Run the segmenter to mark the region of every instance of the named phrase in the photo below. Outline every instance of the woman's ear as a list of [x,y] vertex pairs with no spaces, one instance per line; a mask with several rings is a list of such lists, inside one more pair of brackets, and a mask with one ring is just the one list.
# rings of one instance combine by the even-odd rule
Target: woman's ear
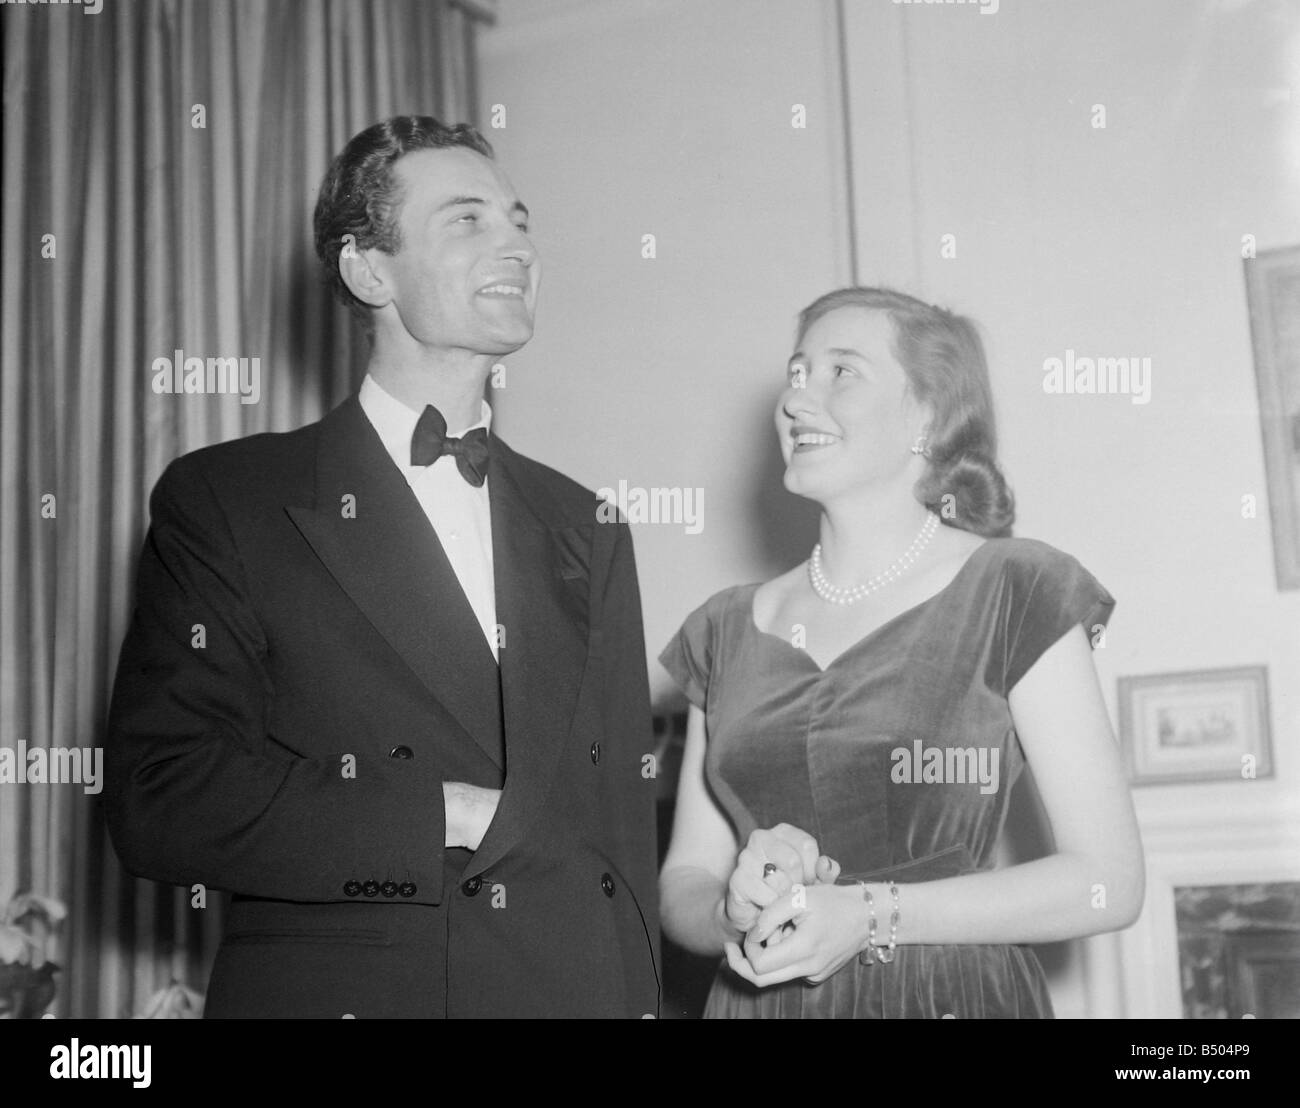
[[913,409],[912,416],[914,429],[917,437],[922,438],[928,443],[933,439],[933,431],[937,423],[934,411],[930,404],[913,399]]

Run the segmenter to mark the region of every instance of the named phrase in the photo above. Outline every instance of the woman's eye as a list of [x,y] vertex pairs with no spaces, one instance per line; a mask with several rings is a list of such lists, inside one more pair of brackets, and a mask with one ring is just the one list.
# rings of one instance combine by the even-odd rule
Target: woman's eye
[[853,368],[845,365],[834,365],[834,372],[836,377],[839,377],[855,373],[854,372]]
[[478,221],[478,217],[476,213],[467,213],[457,218],[457,221],[465,221],[476,222]]

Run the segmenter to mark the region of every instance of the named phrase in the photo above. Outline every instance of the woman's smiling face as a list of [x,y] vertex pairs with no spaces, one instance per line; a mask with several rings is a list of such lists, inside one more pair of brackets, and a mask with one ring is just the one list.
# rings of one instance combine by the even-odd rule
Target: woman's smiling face
[[792,492],[823,503],[908,472],[918,460],[910,449],[929,421],[930,411],[913,398],[906,373],[894,354],[894,327],[886,311],[848,306],[830,311],[810,325],[788,365],[789,385],[780,398],[774,417],[786,466],[784,484]]

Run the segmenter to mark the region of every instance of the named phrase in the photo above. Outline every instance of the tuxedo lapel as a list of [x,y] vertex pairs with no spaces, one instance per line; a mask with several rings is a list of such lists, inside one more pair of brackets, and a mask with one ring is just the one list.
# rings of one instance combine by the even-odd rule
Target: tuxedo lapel
[[489,476],[497,615],[505,634],[499,655],[507,755],[506,784],[497,813],[471,865],[480,871],[490,866],[527,831],[550,792],[553,765],[571,728],[588,653],[588,613],[594,505],[591,524],[574,526],[535,493],[526,493],[519,477],[519,459],[494,435]]
[[338,584],[430,691],[497,766],[501,766],[497,668],[481,628],[432,526],[354,396],[324,418],[319,429],[314,507],[287,506],[289,516]]

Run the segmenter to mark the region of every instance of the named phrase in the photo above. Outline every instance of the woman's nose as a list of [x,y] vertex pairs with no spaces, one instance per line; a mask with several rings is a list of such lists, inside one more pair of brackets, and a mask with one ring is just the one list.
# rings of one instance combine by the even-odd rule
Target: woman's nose
[[817,407],[816,400],[805,385],[790,384],[783,394],[781,403],[783,412],[792,419],[811,414]]

